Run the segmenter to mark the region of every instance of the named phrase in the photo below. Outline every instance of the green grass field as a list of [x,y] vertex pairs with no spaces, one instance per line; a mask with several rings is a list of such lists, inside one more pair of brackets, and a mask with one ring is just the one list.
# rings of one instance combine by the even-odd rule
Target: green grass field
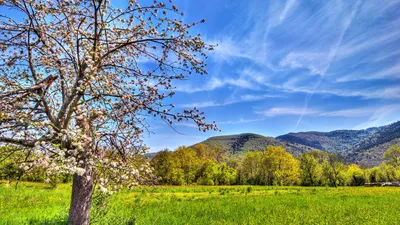
[[[100,197],[95,197],[92,213],[92,224],[98,224],[251,224],[400,224],[400,188],[388,188],[342,187],[338,188],[312,187],[258,187],[238,186],[216,187],[195,186],[185,187],[153,187],[139,188],[129,191],[122,191],[109,197],[109,201],[100,201]],[[0,185],[0,224],[66,224],[70,192],[70,185],[64,184],[52,190],[47,184],[25,183],[19,184],[17,191],[13,185],[7,187],[4,183]]]

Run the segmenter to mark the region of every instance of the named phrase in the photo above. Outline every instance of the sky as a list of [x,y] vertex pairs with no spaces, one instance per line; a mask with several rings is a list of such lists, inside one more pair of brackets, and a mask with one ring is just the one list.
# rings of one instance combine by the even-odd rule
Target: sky
[[208,68],[209,75],[192,75],[189,79],[176,84],[176,94],[171,100],[179,110],[196,106],[206,113],[207,121],[216,121],[222,132],[199,132],[195,125],[188,122],[174,125],[175,130],[161,121],[151,121],[152,133],[144,133],[145,142],[153,152],[168,148],[172,150],[182,145],[191,145],[202,141],[212,136],[245,133],[254,133],[275,137],[289,132],[312,131],[329,131],[339,129],[364,129],[370,127],[385,125],[400,119],[400,1],[390,0],[371,0],[365,1],[331,0],[327,1],[309,0],[248,0],[198,0],[173,1],[185,14],[185,22],[198,21],[205,17],[206,23],[195,28],[194,32],[200,33],[205,41],[210,44],[218,44],[214,51],[209,53]]
[[[197,107],[204,111],[209,122],[216,121],[222,132],[199,132],[194,123],[184,122],[171,127],[161,120],[149,120],[151,133],[145,132],[143,138],[151,153],[167,148],[171,150],[183,145],[188,146],[202,141],[212,136],[246,133],[254,133],[274,137],[291,132],[312,131],[328,131],[340,129],[364,129],[370,127],[385,125],[400,120],[400,0],[246,0],[176,0],[173,1],[184,14],[184,21],[189,23],[206,19],[206,23],[192,28],[193,34],[200,33],[206,43],[219,45],[208,54],[207,65],[208,75],[192,75],[186,80],[175,83],[176,95],[167,101],[176,105],[177,111]],[[118,5],[121,1],[113,1]]]

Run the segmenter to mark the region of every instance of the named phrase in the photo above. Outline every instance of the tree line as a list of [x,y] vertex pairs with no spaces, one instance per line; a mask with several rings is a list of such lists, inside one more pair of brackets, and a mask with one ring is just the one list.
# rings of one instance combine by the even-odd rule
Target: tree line
[[313,150],[302,154],[296,157],[279,146],[268,146],[264,152],[248,152],[241,158],[229,158],[226,152],[217,147],[213,147],[203,144],[198,144],[191,147],[180,147],[175,151],[164,150],[155,154],[150,163],[153,168],[159,184],[174,185],[188,185],[192,184],[207,185],[238,185],[242,184],[261,185],[292,185],[315,186],[359,186],[369,182],[387,182],[400,180],[400,145],[393,146],[386,151],[383,156],[385,161],[381,165],[370,168],[361,168],[356,164],[346,164],[340,154],[334,153],[329,153],[318,150]]
[[[180,147],[174,151],[164,150],[157,153],[150,159],[143,157],[136,157],[131,160],[141,164],[149,163],[153,169],[152,184],[173,185],[273,185],[283,186],[290,185],[315,186],[360,186],[366,183],[400,181],[400,145],[391,146],[382,156],[385,161],[381,165],[370,168],[362,168],[356,164],[346,164],[344,159],[340,154],[314,150],[295,156],[288,152],[281,146],[268,146],[265,151],[248,152],[242,157],[233,158],[220,148],[204,144],[198,144],[191,147]],[[33,167],[29,170],[19,167],[19,160],[27,156],[18,153],[0,162],[0,179],[42,182],[48,182],[55,187],[59,183],[72,182],[72,177],[68,174],[60,174],[48,176],[45,169],[41,167]],[[10,150],[2,146],[2,154]]]

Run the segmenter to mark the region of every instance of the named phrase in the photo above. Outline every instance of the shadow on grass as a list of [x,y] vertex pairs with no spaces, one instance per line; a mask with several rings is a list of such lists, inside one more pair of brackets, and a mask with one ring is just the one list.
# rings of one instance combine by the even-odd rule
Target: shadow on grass
[[[33,225],[68,225],[68,219],[66,218],[54,218],[52,219],[36,219],[28,220],[30,221],[26,224]],[[119,219],[108,219],[101,221],[103,222],[97,221],[91,221],[91,223],[94,222],[94,224],[121,224],[132,225],[136,224],[136,220],[135,218],[127,219],[123,219],[119,218]]]
[[31,225],[67,225],[68,223],[68,219],[66,218],[53,218],[51,219],[36,219],[30,220],[28,224]]

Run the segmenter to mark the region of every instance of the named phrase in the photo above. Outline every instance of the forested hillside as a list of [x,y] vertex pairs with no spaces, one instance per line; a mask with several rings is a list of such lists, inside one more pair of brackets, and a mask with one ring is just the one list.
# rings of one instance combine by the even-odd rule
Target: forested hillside
[[368,148],[361,148],[353,150],[346,154],[346,158],[349,162],[353,162],[359,165],[366,166],[377,166],[383,161],[382,156],[385,151],[392,146],[399,144],[400,144],[400,138],[397,138],[390,141],[386,142],[382,144],[374,145],[372,145]]
[[213,147],[219,147],[231,156],[243,156],[246,152],[253,151],[263,151],[269,145],[284,147],[289,152],[295,155],[300,155],[301,153],[316,149],[328,152],[341,153],[349,163],[356,163],[367,166],[374,166],[382,163],[382,154],[391,146],[400,143],[400,121],[381,127],[374,127],[362,130],[339,130],[328,132],[315,132],[317,131],[307,132],[291,133],[275,138],[249,133],[234,135],[212,137],[200,143],[203,143]]
[[374,166],[380,164],[382,161],[382,155],[388,148],[392,146],[400,143],[400,121],[386,126],[380,127],[379,131],[362,140],[351,149],[347,154],[347,158],[353,162],[360,164],[364,164],[370,166]]
[[212,137],[200,143],[203,143],[215,147],[219,147],[232,156],[239,156],[244,154],[250,151],[264,151],[268,145],[276,146],[281,146],[285,148],[289,152],[295,155],[299,155],[299,154],[313,149],[312,147],[297,143],[285,141],[270,137],[266,137],[261,135],[249,133],[244,134]]
[[307,132],[291,133],[277,137],[277,139],[300,144],[308,146],[329,152],[346,152],[353,148],[354,146],[358,144],[363,140],[373,135],[381,130],[383,128],[371,128],[364,130],[338,130],[330,132]]

